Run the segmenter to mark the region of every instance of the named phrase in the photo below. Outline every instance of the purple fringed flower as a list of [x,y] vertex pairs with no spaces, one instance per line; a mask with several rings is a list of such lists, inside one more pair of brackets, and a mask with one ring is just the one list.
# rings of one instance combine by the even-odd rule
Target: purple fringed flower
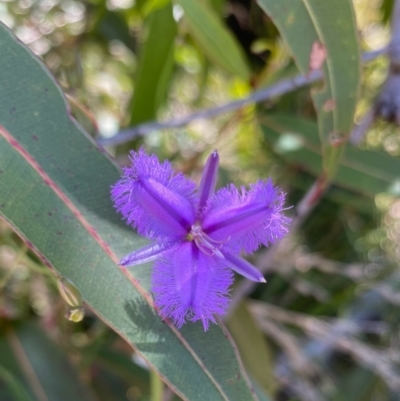
[[151,239],[153,243],[126,256],[119,262],[123,266],[131,266],[155,260],[152,279],[152,290],[162,318],[170,317],[179,328],[188,320],[193,321],[201,320],[206,331],[210,321],[215,323],[215,315],[224,315],[229,302],[228,293],[233,280],[232,270],[253,281],[265,282],[264,277],[256,268],[240,256],[241,251],[248,253],[255,251],[262,243],[266,246],[287,234],[290,219],[282,214],[285,195],[268,180],[255,183],[247,190],[243,187],[238,189],[231,185],[214,193],[219,163],[219,155],[215,150],[207,160],[198,192],[194,183],[180,173],[175,174],[169,162],[160,163],[155,155],[149,156],[142,150],[130,154],[131,166],[124,169],[123,177],[112,187],[112,197],[116,208],[123,216],[127,223],[138,230],[139,234]]

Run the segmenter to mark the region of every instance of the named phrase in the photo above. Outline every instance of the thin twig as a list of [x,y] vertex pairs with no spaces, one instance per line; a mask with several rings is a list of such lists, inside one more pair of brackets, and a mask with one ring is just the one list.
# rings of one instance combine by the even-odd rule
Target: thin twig
[[356,124],[353,129],[351,133],[349,138],[349,142],[355,145],[359,144],[362,140],[366,134],[368,130],[375,120],[376,118],[376,109],[375,105],[372,105],[372,106],[368,112],[363,116],[359,124]]
[[362,55],[362,62],[364,62],[364,63],[372,61],[378,57],[382,55],[383,55],[387,54],[389,47],[387,46],[385,46],[381,48],[373,51],[365,52]]
[[168,128],[175,128],[187,125],[193,121],[199,119],[205,119],[213,117],[217,115],[238,109],[246,105],[263,101],[285,94],[301,87],[309,85],[322,79],[323,75],[320,70],[316,70],[304,75],[299,75],[293,78],[281,81],[276,84],[261,90],[255,92],[246,98],[228,103],[224,105],[199,111],[187,116],[163,122],[153,122],[145,123],[129,129],[121,131],[113,137],[109,138],[102,138],[97,142],[102,145],[118,145],[153,131]]
[[321,372],[321,368],[307,355],[305,353],[299,341],[295,336],[285,329],[277,322],[273,320],[259,319],[259,324],[264,333],[284,351],[292,368],[301,376],[311,378],[317,377]]
[[383,268],[384,265],[368,263],[343,263],[328,259],[327,259],[316,253],[308,253],[303,251],[302,247],[295,247],[289,256],[287,252],[280,258],[276,258],[271,263],[266,266],[261,254],[257,265],[262,271],[270,273],[274,272],[279,273],[283,276],[287,276],[295,269],[301,272],[305,272],[311,269],[316,269],[324,273],[344,276],[356,282],[365,281],[365,273],[369,266],[373,265],[379,270]]
[[392,36],[391,40],[389,44],[388,52],[390,60],[392,64],[400,65],[400,0],[396,0],[393,9],[392,18],[391,20]]
[[[333,384],[323,369],[306,351],[303,344],[300,344],[297,338],[291,334],[276,321],[263,319],[258,322],[261,328],[272,341],[276,343],[283,351],[283,355],[280,355],[274,371],[276,379],[296,394],[301,400],[308,401],[314,400],[317,401],[325,400],[324,396],[320,393],[319,389],[333,389]],[[318,385],[314,384],[318,381]]]
[[[284,309],[271,305],[265,303],[252,301],[250,304],[250,310],[254,315],[260,324],[260,328],[263,320],[275,319],[286,324],[295,325],[299,327],[303,330],[311,337],[324,344],[326,349],[336,349],[344,351],[353,356],[355,360],[372,370],[383,379],[391,389],[398,392],[400,389],[400,379],[397,368],[390,360],[384,352],[370,345],[364,344],[353,336],[354,325],[351,322],[339,320],[337,324],[331,324],[323,320],[302,314],[288,311]],[[321,348],[318,353],[322,354]]]
[[302,379],[299,375],[295,375],[290,372],[280,369],[276,369],[275,376],[279,382],[280,382],[302,401],[325,401],[325,399],[318,389],[307,381]]
[[[157,130],[172,128],[178,128],[189,124],[194,120],[210,118],[220,114],[239,109],[244,106],[250,104],[268,100],[319,81],[324,77],[320,70],[314,70],[305,75],[298,75],[292,78],[281,81],[274,85],[257,91],[246,98],[228,103],[224,105],[195,112],[187,116],[162,122],[154,121],[141,124],[121,131],[111,138],[99,138],[98,143],[103,146],[116,145],[124,143]],[[362,55],[362,60],[366,62],[370,61],[381,55],[387,53],[388,47],[384,47],[375,51],[367,52]]]

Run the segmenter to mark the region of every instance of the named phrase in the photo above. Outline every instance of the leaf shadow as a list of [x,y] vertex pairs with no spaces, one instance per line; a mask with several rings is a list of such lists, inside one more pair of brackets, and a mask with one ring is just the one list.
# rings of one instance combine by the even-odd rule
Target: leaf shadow
[[155,312],[143,298],[137,298],[125,302],[124,307],[126,313],[129,318],[128,326],[129,328],[129,334],[134,336],[138,339],[134,344],[143,351],[155,350],[154,345],[159,344],[166,343],[170,336],[167,334],[170,330],[167,323]]

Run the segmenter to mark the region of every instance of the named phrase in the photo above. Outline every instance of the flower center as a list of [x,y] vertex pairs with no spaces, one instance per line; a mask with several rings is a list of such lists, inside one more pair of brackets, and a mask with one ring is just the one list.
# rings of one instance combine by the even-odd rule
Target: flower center
[[216,256],[221,258],[225,258],[224,257],[220,250],[221,246],[227,241],[217,241],[211,238],[206,234],[202,230],[202,228],[199,223],[195,223],[195,224],[191,226],[191,230],[187,237],[188,241],[194,241],[197,246],[201,251],[207,255],[212,256]]

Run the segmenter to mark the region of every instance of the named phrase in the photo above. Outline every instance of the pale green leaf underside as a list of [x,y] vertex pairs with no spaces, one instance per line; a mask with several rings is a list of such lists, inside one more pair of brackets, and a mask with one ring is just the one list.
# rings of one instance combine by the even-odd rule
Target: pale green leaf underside
[[[388,192],[400,196],[400,160],[383,152],[368,150],[362,150],[353,146],[347,146],[333,182],[338,185],[372,197],[381,192]],[[321,158],[318,135],[318,128],[315,122],[293,116],[276,114],[266,116],[260,119],[261,126],[265,137],[277,153],[288,162],[301,166],[306,170],[318,176],[320,170]]]
[[342,146],[331,146],[332,135],[346,138],[352,129],[360,78],[360,56],[354,10],[350,0],[323,1],[319,0],[258,0],[259,4],[275,23],[294,58],[299,69],[303,73],[308,73],[311,50],[314,42],[322,43],[326,47],[327,57],[324,66],[325,79],[324,86],[313,91],[313,98],[318,118],[319,129],[323,150],[325,171],[329,174],[333,173],[339,160]]
[[162,322],[153,309],[150,288],[150,266],[140,266],[124,274],[117,267],[118,258],[138,247],[142,242],[121,220],[112,207],[109,194],[110,186],[118,180],[119,172],[115,166],[77,126],[68,114],[64,97],[45,68],[23,45],[16,40],[5,26],[0,24],[0,125],[4,127],[0,132],[0,213],[58,273],[70,279],[80,291],[87,304],[109,325],[134,346],[177,392],[188,400],[253,400],[235,351],[222,327],[214,325],[205,334],[200,324],[188,324],[180,332],[167,322]]

